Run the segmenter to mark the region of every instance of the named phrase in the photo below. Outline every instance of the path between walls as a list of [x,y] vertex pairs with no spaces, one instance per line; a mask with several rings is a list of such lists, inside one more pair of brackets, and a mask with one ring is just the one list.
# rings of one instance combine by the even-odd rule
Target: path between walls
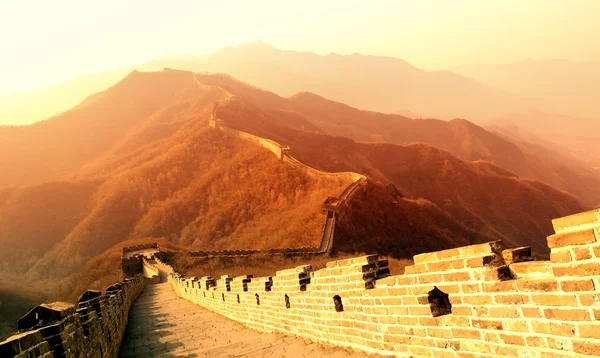
[[361,352],[359,353],[336,347],[322,345],[300,337],[256,331],[216,313],[212,312],[176,295],[170,283],[166,282],[167,272],[160,269],[161,283],[147,286],[132,306],[129,316],[129,324],[119,353],[120,357],[264,357],[375,357]]

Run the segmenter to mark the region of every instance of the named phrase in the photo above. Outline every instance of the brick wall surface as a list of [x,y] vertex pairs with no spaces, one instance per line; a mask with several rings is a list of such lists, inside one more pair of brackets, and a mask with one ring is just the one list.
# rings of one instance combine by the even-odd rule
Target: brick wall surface
[[298,335],[318,341],[384,354],[403,356],[470,357],[575,357],[600,355],[600,211],[596,210],[553,221],[557,233],[548,238],[551,254],[551,261],[533,261],[529,247],[507,249],[500,241],[417,255],[403,275],[391,276],[386,262],[373,255],[331,262],[324,269],[313,271],[309,265],[276,272],[276,276],[254,278],[250,276],[233,277],[226,275],[218,279],[189,277],[175,273],[169,265],[157,262],[158,269],[171,272],[169,280],[179,295],[200,305],[256,329]]
[[151,278],[145,278],[140,275],[132,278],[128,278],[107,288],[105,295],[98,291],[88,291],[81,296],[77,306],[62,302],[58,302],[37,306],[19,321],[19,328],[25,331],[9,338],[5,341],[0,343],[0,357],[17,357],[21,358],[40,357],[117,357],[119,348],[127,325],[129,308],[148,282],[156,282],[158,276]]

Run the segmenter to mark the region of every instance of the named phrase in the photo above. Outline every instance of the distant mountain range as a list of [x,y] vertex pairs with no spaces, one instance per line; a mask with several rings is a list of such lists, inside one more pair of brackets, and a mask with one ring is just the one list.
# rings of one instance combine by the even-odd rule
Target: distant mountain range
[[[284,96],[291,96],[307,91],[357,108],[386,113],[396,113],[411,118],[433,118],[444,119],[463,118],[486,127],[494,127],[497,132],[522,132],[536,133],[548,144],[557,144],[565,150],[561,154],[574,158],[588,166],[600,168],[600,148],[597,144],[600,125],[600,108],[596,105],[600,84],[600,63],[578,63],[562,60],[527,60],[511,64],[496,66],[473,65],[456,68],[452,71],[424,71],[398,58],[353,54],[345,56],[333,54],[323,56],[308,52],[282,51],[262,42],[255,42],[242,46],[228,47],[209,55],[175,55],[154,60],[136,67],[141,70],[157,71],[166,67],[204,73],[227,73],[245,82]],[[102,90],[115,83],[131,70],[117,71],[81,76],[66,84],[0,98],[0,124],[25,124],[35,122],[70,109],[87,96]],[[372,137],[368,140],[387,140],[385,138]]]
[[[243,81],[284,96],[289,96],[306,91],[359,108],[387,113],[400,113],[440,119],[464,118],[477,122],[516,112],[539,111],[596,119],[600,114],[596,97],[600,90],[600,63],[577,63],[564,60],[527,60],[505,65],[476,65],[453,68],[449,71],[424,71],[399,58],[376,56],[331,54],[323,56],[309,52],[281,51],[259,40],[245,45],[225,48],[209,55],[174,55],[153,60],[135,67],[139,70],[150,71],[161,70],[166,67],[197,72],[219,72],[229,74]],[[69,109],[88,95],[103,90],[123,77],[130,69],[80,76],[67,83],[30,92],[0,97],[0,124],[22,124],[31,123]],[[26,107],[34,102],[39,105]]]
[[492,87],[534,100],[534,108],[549,113],[560,113],[583,118],[600,118],[600,106],[597,105],[600,92],[600,62],[574,62],[566,60],[537,60],[529,59],[513,63],[501,65],[477,65],[457,67],[452,69],[456,73],[473,78]]

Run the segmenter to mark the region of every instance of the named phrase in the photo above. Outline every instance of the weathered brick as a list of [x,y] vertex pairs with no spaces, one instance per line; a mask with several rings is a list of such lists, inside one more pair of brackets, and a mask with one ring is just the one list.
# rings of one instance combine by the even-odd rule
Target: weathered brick
[[470,281],[470,276],[468,272],[453,272],[451,273],[445,273],[443,274],[443,278],[445,282],[457,282]]
[[509,346],[505,346],[501,345],[499,346],[495,346],[494,349],[496,356],[515,357],[517,357],[522,349],[520,348]]
[[553,219],[552,222],[555,231],[557,232],[574,227],[581,225],[588,224],[600,221],[599,219],[600,215],[600,210],[597,209],[589,211],[575,214],[559,218]]
[[497,295],[493,296],[496,303],[501,304],[527,304],[531,302],[530,296],[527,294],[514,292],[516,293],[511,293],[504,295]]
[[426,268],[427,272],[432,272],[447,271],[452,270],[452,265],[451,261],[439,261],[435,262],[430,262],[426,263]]
[[550,255],[550,261],[553,263],[564,263],[571,262],[572,260],[571,251],[569,250],[559,250],[561,251],[552,250],[551,254]]
[[473,327],[483,329],[487,329],[502,330],[503,328],[503,324],[501,320],[478,319],[473,319],[472,321]]
[[576,280],[565,280],[560,282],[560,286],[561,290],[566,292],[587,291],[594,291],[595,287],[592,279],[580,279]]
[[481,292],[481,284],[479,283],[461,283],[460,286],[460,290],[464,293],[472,293]]
[[446,294],[457,294],[461,293],[460,286],[459,284],[449,283],[443,283],[441,284],[436,284],[436,287]]
[[484,283],[483,287],[483,291],[486,292],[505,292],[503,293],[514,291],[516,290],[516,283],[513,279],[508,281],[494,282]]
[[530,261],[533,261],[533,257],[531,255],[531,247],[519,247],[521,248],[506,249],[502,251],[502,257],[504,261],[504,264],[509,265],[515,263]]
[[520,316],[520,314],[517,307],[490,307],[489,311],[489,315],[492,317],[505,318],[516,318]]
[[482,305],[491,304],[492,302],[492,297],[489,295],[479,294],[481,295],[471,295],[463,296],[463,301],[465,304],[474,305]]
[[572,339],[571,337],[567,338],[549,337],[547,337],[548,347],[554,349],[561,351],[564,350],[572,350]]
[[590,248],[585,247],[579,248],[573,248],[572,250],[573,256],[577,261],[590,259],[592,256]]
[[587,341],[574,341],[573,344],[573,348],[574,352],[593,356],[600,356],[600,343],[595,343]]
[[590,312],[588,310],[580,309],[553,308],[544,309],[544,314],[546,318],[567,321],[587,321],[591,320]]
[[551,276],[551,263],[547,261],[530,261],[528,262],[524,262],[514,263],[510,265],[510,269],[513,274],[514,278],[529,277],[534,278],[538,277],[543,278],[543,276]]
[[545,337],[535,336],[527,336],[525,337],[527,345],[527,346],[532,347],[539,348],[543,348],[547,347],[547,341]]
[[420,274],[425,273],[427,272],[425,264],[415,264],[417,265],[407,266],[405,268],[405,274],[409,275],[416,274]]
[[578,295],[579,300],[582,306],[600,306],[600,293],[582,293]]
[[502,281],[509,280],[513,278],[513,275],[508,265],[503,265],[505,266],[501,266],[492,268],[485,270],[484,279],[486,281],[494,281],[498,280]]
[[499,256],[492,254],[486,254],[481,256],[470,258],[465,260],[465,266],[469,268],[478,268],[491,265],[496,266],[502,265],[502,262]]
[[427,334],[432,337],[445,338],[453,338],[452,332],[450,328],[442,328],[428,327],[427,330]]
[[529,327],[526,320],[507,320],[503,322],[504,327],[506,331],[521,332],[527,332],[529,331]]
[[472,339],[481,339],[481,331],[478,330],[473,328],[452,328],[452,333],[455,338]]
[[579,332],[579,336],[583,338],[593,338],[600,339],[600,326],[598,325],[584,324],[579,326],[578,330]]
[[437,259],[442,260],[450,258],[460,257],[461,256],[460,252],[458,248],[454,248],[456,249],[450,249],[436,252],[435,254]]
[[461,349],[463,350],[480,353],[488,354],[492,354],[493,352],[493,348],[488,344],[484,342],[466,340],[462,342],[461,343]]
[[469,316],[473,314],[473,311],[471,307],[467,306],[453,306],[452,309],[452,313],[453,315],[464,316]]
[[525,344],[525,340],[523,336],[521,335],[510,334],[506,334],[500,333],[499,336],[500,340],[505,344],[517,345],[524,346]]
[[560,267],[553,267],[553,272],[556,277],[573,276],[596,276],[600,275],[600,263],[595,262],[591,263],[587,263],[573,264],[568,266]]
[[532,300],[535,304],[543,306],[577,306],[577,299],[575,295],[569,294],[532,294]]
[[596,238],[593,230],[591,229],[576,231],[558,233],[548,237],[548,245],[552,250],[552,248],[586,244],[592,243],[596,242]]
[[421,284],[433,283],[436,284],[442,282],[443,282],[442,275],[443,274],[421,274],[417,276],[418,283]]
[[413,260],[415,264],[420,264],[437,261],[436,252],[431,252],[433,253],[426,253],[415,255],[413,256]]
[[517,280],[516,286],[519,291],[528,292],[554,292],[558,290],[558,281],[551,279],[527,279],[525,280]]

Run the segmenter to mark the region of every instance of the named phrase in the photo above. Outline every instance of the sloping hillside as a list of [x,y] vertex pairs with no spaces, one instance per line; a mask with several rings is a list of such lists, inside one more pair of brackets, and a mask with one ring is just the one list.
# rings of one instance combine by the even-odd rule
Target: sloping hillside
[[[108,91],[91,97],[75,109],[49,121],[54,131],[47,134],[57,136],[74,131],[91,135],[101,122],[111,123],[104,138],[98,133],[93,159],[84,162],[85,156],[80,157],[82,168],[70,179],[0,190],[0,241],[8,254],[0,258],[0,268],[5,272],[27,274],[29,279],[64,277],[74,272],[94,256],[124,240],[162,238],[186,248],[205,249],[249,248],[256,249],[317,245],[325,218],[320,211],[321,202],[330,195],[338,195],[348,183],[341,179],[309,176],[300,170],[283,164],[267,150],[234,136],[209,128],[208,122],[213,102],[228,95],[222,89],[197,83],[191,73],[170,71],[163,73],[134,73]],[[23,127],[21,146],[36,145],[36,128]],[[78,153],[80,142],[67,140],[60,148]],[[145,87],[157,89],[155,95],[150,88],[136,98],[136,91]],[[33,178],[38,167],[25,174]],[[175,88],[161,88],[167,84],[173,84]],[[78,162],[70,164],[75,172]],[[60,139],[48,138],[46,143]],[[175,90],[175,94],[160,93]]]
[[506,242],[532,246],[541,253],[548,251],[544,238],[552,232],[551,219],[584,209],[573,196],[538,181],[520,178],[510,171],[484,161],[466,162],[445,151],[423,144],[401,146],[382,143],[358,143],[344,137],[333,137],[292,128],[278,121],[278,114],[273,114],[268,110],[238,99],[230,102],[219,110],[219,115],[228,125],[290,145],[293,155],[303,162],[316,168],[328,171],[354,171],[366,174],[383,183],[393,183],[409,197],[427,199],[464,226],[484,237],[503,238]]
[[499,65],[471,65],[454,68],[455,72],[474,78],[493,87],[521,95],[536,98],[539,109],[543,108],[547,111],[594,118],[600,117],[600,109],[598,105],[598,93],[600,93],[600,62],[578,62],[561,59],[528,59],[521,61]]
[[91,96],[73,109],[41,122],[29,126],[15,127],[0,127],[0,186],[37,184],[50,180],[65,178],[73,174],[84,164],[92,160],[113,146],[127,134],[129,130],[139,124],[147,117],[165,106],[183,92],[198,87],[192,74],[183,72],[161,73],[145,73],[133,72],[108,90]]
[[[230,77],[205,75],[199,77],[200,81],[221,86],[242,98],[271,112],[277,124],[298,129],[345,137],[361,142],[385,142],[404,145],[419,142],[426,143],[451,153],[467,161],[487,161],[509,170],[521,177],[536,179],[571,193],[587,205],[594,205],[600,201],[600,173],[562,156],[548,155],[530,150],[525,146],[519,146],[506,138],[463,119],[444,121],[435,119],[417,120],[395,115],[360,110],[310,93],[301,93],[289,98],[283,98],[276,95],[244,84]],[[252,119],[253,127],[260,126],[264,114]],[[240,123],[242,129],[248,124]],[[310,127],[318,127],[317,131]]]

